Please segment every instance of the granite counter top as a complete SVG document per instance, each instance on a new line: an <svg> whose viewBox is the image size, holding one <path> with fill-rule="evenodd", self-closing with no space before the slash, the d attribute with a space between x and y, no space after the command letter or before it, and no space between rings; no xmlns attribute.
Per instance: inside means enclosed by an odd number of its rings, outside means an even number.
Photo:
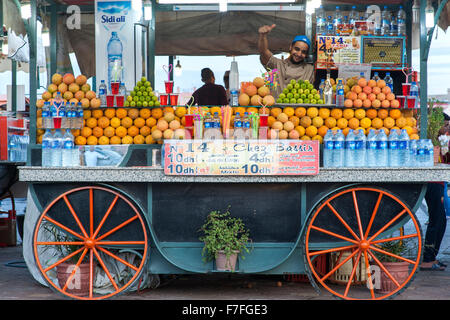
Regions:
<svg viewBox="0 0 450 320"><path fill-rule="evenodd" d="M314 176L266 176L262 175L256 176L189 176L165 175L161 167L91 167L57 168L19 166L19 180L27 182L149 182L172 183L194 182L203 183L289 183L312 182L418 182L441 181L450 181L450 165L439 164L433 167L419 168L408 168L404 167L392 168L320 168L319 174Z"/></svg>

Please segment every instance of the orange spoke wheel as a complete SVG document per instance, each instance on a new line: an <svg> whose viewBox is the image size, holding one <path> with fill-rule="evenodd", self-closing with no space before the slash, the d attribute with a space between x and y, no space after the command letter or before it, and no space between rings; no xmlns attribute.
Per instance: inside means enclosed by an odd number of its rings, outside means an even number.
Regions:
<svg viewBox="0 0 450 320"><path fill-rule="evenodd" d="M309 217L304 235L304 252L308 270L317 282L336 297L344 299L369 300L386 299L391 298L403 291L410 284L420 261L422 246L421 229L417 219L404 202L388 191L377 187L353 187L335 193L321 202ZM319 258L327 260L327 273L317 267L314 261Z"/></svg>
<svg viewBox="0 0 450 320"><path fill-rule="evenodd" d="M33 239L33 252L37 266L49 287L70 298L91 300L106 299L124 291L132 286L139 278L144 268L148 251L147 230L145 221L139 211L132 202L118 192L108 188L96 186L90 186L72 189L61 194L50 203L41 214L36 224Z"/></svg>

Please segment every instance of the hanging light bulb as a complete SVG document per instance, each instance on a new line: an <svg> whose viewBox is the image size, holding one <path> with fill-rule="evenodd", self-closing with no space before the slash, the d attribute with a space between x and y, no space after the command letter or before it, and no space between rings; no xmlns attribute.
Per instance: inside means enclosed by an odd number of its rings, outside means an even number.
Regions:
<svg viewBox="0 0 450 320"><path fill-rule="evenodd" d="M179 60L177 60L177 63L174 69L175 76L179 77L180 75L181 77L182 71L182 67Z"/></svg>
<svg viewBox="0 0 450 320"><path fill-rule="evenodd" d="M413 20L412 18L413 23L419 23L420 17L420 5L419 0L414 0L413 7L412 5L412 10Z"/></svg>
<svg viewBox="0 0 450 320"><path fill-rule="evenodd" d="M426 28L433 28L434 26L434 9L432 5L430 0L428 0L427 3L427 5L425 9L425 22Z"/></svg>
<svg viewBox="0 0 450 320"><path fill-rule="evenodd" d="M31 5L30 0L22 0L21 3L21 17L26 20L30 18L31 16Z"/></svg>
<svg viewBox="0 0 450 320"><path fill-rule="evenodd" d="M149 0L145 0L144 3L144 18L147 22L148 21L152 20L152 2Z"/></svg>
<svg viewBox="0 0 450 320"><path fill-rule="evenodd" d="M42 37L42 42L44 47L49 47L50 45L50 35L49 30L45 24L42 29L41 35Z"/></svg>

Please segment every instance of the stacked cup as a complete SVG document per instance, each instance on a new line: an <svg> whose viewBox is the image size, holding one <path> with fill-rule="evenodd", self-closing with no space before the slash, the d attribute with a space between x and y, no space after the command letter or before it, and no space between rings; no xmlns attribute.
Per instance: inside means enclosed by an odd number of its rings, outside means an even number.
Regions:
<svg viewBox="0 0 450 320"><path fill-rule="evenodd" d="M121 94L119 94L119 89L121 85L121 82L117 81L111 81L111 94L107 95L106 97L106 101L107 107L112 107L116 106L119 107L123 107L124 103L125 96Z"/></svg>
<svg viewBox="0 0 450 320"><path fill-rule="evenodd" d="M167 80L169 81L165 81L165 94L160 94L160 101L161 105L168 105L177 106L178 104L178 94L173 93L173 85L174 85L173 81Z"/></svg>

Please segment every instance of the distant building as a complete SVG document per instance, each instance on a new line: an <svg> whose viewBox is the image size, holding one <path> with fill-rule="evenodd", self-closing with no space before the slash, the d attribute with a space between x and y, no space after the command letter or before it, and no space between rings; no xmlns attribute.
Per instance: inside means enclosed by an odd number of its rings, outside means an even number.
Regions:
<svg viewBox="0 0 450 320"><path fill-rule="evenodd" d="M450 88L447 89L447 94L432 95L428 95L428 98L431 99L435 98L437 100L441 102L443 102L450 103Z"/></svg>

